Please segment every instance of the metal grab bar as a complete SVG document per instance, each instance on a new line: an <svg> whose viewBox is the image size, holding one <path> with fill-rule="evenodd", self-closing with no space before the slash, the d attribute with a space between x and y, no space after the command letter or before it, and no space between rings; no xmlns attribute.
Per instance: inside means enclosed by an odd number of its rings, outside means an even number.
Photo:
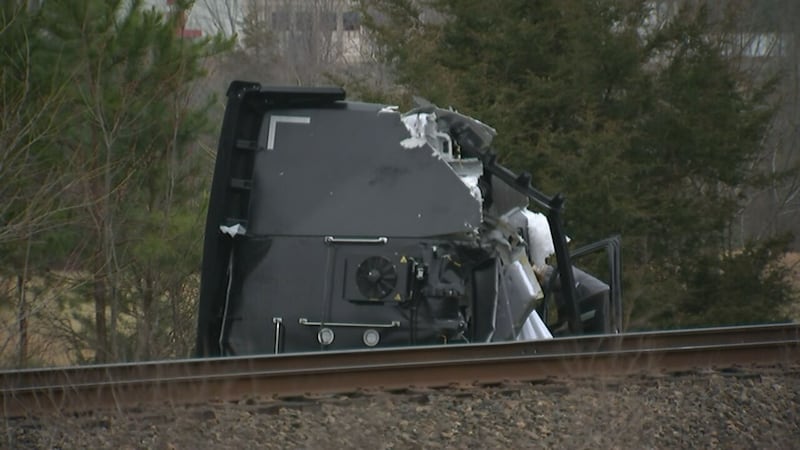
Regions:
<svg viewBox="0 0 800 450"><path fill-rule="evenodd" d="M371 244L382 245L388 243L388 237L366 238L337 238L333 236L325 236L323 240L327 244Z"/></svg>
<svg viewBox="0 0 800 450"><path fill-rule="evenodd" d="M299 318L298 322L302 325L309 326L318 326L341 327L371 328L400 328L400 321L393 321L387 324L377 324L355 323L322 322L312 322L305 318Z"/></svg>

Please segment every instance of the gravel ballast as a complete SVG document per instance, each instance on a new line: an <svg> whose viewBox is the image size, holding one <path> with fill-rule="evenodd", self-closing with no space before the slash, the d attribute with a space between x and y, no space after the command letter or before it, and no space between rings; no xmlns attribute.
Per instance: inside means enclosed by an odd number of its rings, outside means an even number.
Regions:
<svg viewBox="0 0 800 450"><path fill-rule="evenodd" d="M527 384L487 386L468 389L415 390L334 396L317 399L301 398L273 400L252 399L185 406L152 406L134 410L30 419L6 420L4 441L0 446L12 448L80 448L151 449L348 448L390 449L395 448L662 448L788 449L800 448L800 367L613 378L601 380L554 380Z"/></svg>

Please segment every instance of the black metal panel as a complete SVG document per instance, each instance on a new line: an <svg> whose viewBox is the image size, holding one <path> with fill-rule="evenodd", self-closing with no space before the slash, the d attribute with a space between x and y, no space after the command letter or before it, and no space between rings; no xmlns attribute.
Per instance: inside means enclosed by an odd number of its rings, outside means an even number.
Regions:
<svg viewBox="0 0 800 450"><path fill-rule="evenodd" d="M217 152L205 230L199 306L196 351L198 355L218 355L218 342L228 283L228 269L233 240L220 232L220 225L247 224L251 202L253 165L264 110L270 105L302 104L306 107L322 107L344 98L345 92L338 88L263 88L257 83L233 81L227 92L228 99Z"/></svg>
<svg viewBox="0 0 800 450"><path fill-rule="evenodd" d="M223 340L224 354L254 354L275 352L275 322L280 320L282 328L280 352L290 352L332 349L365 348L363 333L368 329L374 329L380 333L380 346L411 344L410 330L412 309L409 300L408 272L407 267L412 257L419 256L420 241L391 240L385 245L326 244L321 237L302 237L254 238L238 237L234 250L234 274L228 310L225 315L226 329ZM348 279L352 274L352 268L347 266L350 261L360 261L373 256L382 256L396 262L398 277L397 290L383 301L353 301L346 292ZM418 332L428 341L434 337L433 317L422 316L417 319ZM335 334L334 342L326 347L319 344L317 334L322 327L331 328ZM301 318L313 324L301 323Z"/></svg>
<svg viewBox="0 0 800 450"><path fill-rule="evenodd" d="M400 115L379 105L343 101L345 92L337 88L265 88L253 83L235 82L231 85L217 158L205 234L197 349L200 355L269 353L433 343L514 339L531 305L530 293L517 289L521 283L500 276L510 251L490 234L505 226L511 234L528 223L503 222L497 218L514 207L525 207L530 199L546 210L558 262L549 286L556 289L559 318L569 323L571 332L611 330L610 314L620 315L617 280L612 290L574 272L560 217L563 200L560 196L549 197L531 187L529 174L517 175L498 164L488 146L495 131L471 118L436 108L438 129L421 131L427 139L454 139L460 154L479 159L483 169L463 174L480 178L484 206L431 146L401 145L411 136ZM526 239L508 235L508 241L521 254ZM612 263L612 278L618 280L618 247ZM580 313L596 314L583 324ZM222 234L220 226L240 225L232 229ZM488 219L482 223L482 206ZM582 282L576 293L575 280Z"/></svg>
<svg viewBox="0 0 800 450"><path fill-rule="evenodd" d="M345 108L271 110L263 119L259 142L266 149L256 154L253 190L260 200L252 205L248 232L259 235L397 236L420 237L450 234L472 229L480 225L481 205L445 162L434 156L429 146L407 149L399 143L410 136L397 113L379 113L380 105L350 104Z"/></svg>
<svg viewBox="0 0 800 450"><path fill-rule="evenodd" d="M237 238L238 243L234 252L234 277L230 294L230 302L227 314L228 330L225 340L226 353L241 354L271 353L275 347L274 338L275 319L280 319L286 325L285 342L290 344L283 347L285 351L309 351L309 343L316 342L316 330L304 329L297 326L299 318L308 316L310 311L322 312L328 275L326 271L326 247L320 238L285 238L270 240L271 244L267 247L247 238Z"/></svg>
<svg viewBox="0 0 800 450"><path fill-rule="evenodd" d="M312 105L317 106L328 104L346 99L346 92L341 87L314 87L292 86L260 86L255 90L246 90L252 83L235 81L229 86L228 95L240 95L247 98L251 105L265 105L269 107L277 105L288 106Z"/></svg>
<svg viewBox="0 0 800 450"><path fill-rule="evenodd" d="M498 274L498 263L496 259L491 259L478 268L474 271L472 287L473 291L474 315L472 319L473 333L473 340L476 342L490 342L495 333L498 312L499 277Z"/></svg>

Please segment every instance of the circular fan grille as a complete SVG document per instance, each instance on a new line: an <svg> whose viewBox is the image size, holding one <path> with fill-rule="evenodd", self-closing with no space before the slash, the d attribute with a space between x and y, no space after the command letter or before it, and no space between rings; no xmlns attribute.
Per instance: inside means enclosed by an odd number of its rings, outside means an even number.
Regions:
<svg viewBox="0 0 800 450"><path fill-rule="evenodd" d="M361 294L365 297L372 300L382 299L389 295L395 288L397 281L397 274L394 266L388 259L378 256L374 256L366 259L359 265L356 274L356 284Z"/></svg>

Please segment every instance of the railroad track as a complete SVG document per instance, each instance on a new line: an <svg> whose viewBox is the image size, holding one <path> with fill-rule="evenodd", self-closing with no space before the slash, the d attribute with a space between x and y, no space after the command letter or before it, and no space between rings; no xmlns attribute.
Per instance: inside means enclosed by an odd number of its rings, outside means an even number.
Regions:
<svg viewBox="0 0 800 450"><path fill-rule="evenodd" d="M346 393L362 390L385 390L532 381L560 377L596 377L758 365L793 364L800 362L800 324L734 327L565 338L542 341L420 347L389 349L167 361L8 371L0 372L0 389L3 416L12 417L60 412L78 412L109 408L121 409L155 403L187 404L215 400L232 400L255 396L266 397Z"/></svg>

